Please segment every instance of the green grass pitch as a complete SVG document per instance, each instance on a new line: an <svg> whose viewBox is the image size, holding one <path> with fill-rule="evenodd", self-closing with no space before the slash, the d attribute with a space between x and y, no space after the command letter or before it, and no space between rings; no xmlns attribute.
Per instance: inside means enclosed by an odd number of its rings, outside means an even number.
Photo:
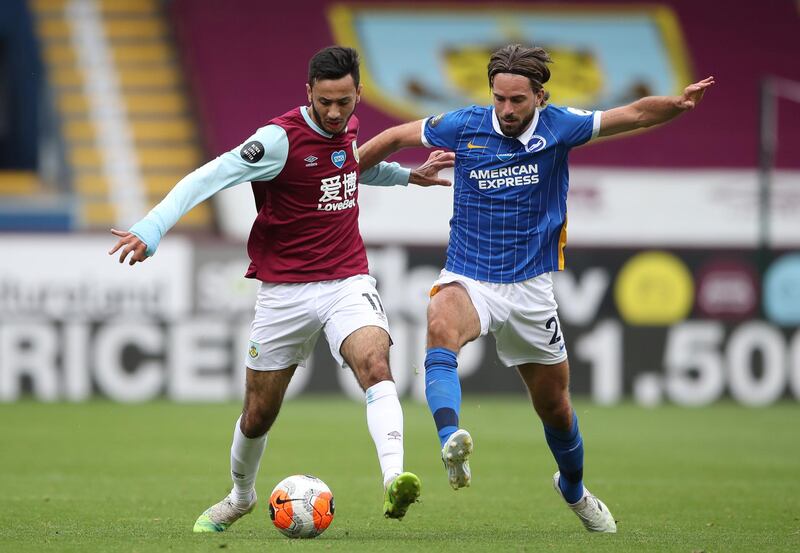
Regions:
<svg viewBox="0 0 800 553"><path fill-rule="evenodd" d="M617 535L590 535L550 488L554 466L533 411L522 397L465 397L461 421L475 439L472 487L455 492L448 487L432 422L425 406L405 401L406 467L423 479L422 499L401 522L381 518L382 492L377 461L366 426L363 405L332 395L288 400L270 437L257 484L260 500L257 510L220 535L193 535L190 529L201 510L224 496L229 489L228 460L231 433L239 405L181 405L164 402L126 406L99 401L85 404L45 404L29 402L0 405L0 551L146 552L183 551L586 551L770 552L800 550L800 406L790 402L763 409L749 409L726 403L694 410L670 406L646 410L629 404L604 409L582 401L575 402L586 442L586 481L590 489L607 503L619 522ZM315 540L291 541L279 534L268 519L265 499L277 481L292 473L309 473L321 477L334 491L337 510L331 529Z"/></svg>

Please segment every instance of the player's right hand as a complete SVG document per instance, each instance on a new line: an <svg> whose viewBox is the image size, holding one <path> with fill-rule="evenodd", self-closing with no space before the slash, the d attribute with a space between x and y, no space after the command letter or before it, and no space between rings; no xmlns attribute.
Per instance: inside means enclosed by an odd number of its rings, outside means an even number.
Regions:
<svg viewBox="0 0 800 553"><path fill-rule="evenodd" d="M130 232L111 229L111 233L119 238L118 242L107 254L112 255L121 249L119 260L120 264L124 262L129 254L133 253L128 264L133 265L138 262L144 262L147 258L146 251L148 246L136 236Z"/></svg>

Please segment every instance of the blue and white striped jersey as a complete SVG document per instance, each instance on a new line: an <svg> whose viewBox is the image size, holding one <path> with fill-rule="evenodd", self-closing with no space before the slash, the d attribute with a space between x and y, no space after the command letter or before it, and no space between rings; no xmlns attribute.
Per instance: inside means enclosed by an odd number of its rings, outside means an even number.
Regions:
<svg viewBox="0 0 800 553"><path fill-rule="evenodd" d="M454 206L445 269L480 281L507 283L530 279L540 274L563 269L567 226L568 154L570 149L587 142L599 133L601 113L549 105L537 111L529 128L517 138L502 135L493 107L472 106L427 119L422 125L422 140L425 145L448 148L456 153L454 184Z"/></svg>

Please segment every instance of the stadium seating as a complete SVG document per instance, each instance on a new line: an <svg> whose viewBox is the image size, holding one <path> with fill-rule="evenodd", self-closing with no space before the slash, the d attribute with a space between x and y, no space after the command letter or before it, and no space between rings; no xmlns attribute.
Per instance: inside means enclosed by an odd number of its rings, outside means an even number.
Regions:
<svg viewBox="0 0 800 553"><path fill-rule="evenodd" d="M169 26L158 0L100 0L96 2L71 2L67 0L32 0L29 4L32 10L63 144L63 157L75 197L77 228L89 229L128 225L137 219L162 198L178 180L203 162L203 154L180 66L172 45ZM200 205L181 220L182 227L209 227L211 214L207 205ZM27 178L19 177L0 186L0 194L18 190L32 191Z"/></svg>

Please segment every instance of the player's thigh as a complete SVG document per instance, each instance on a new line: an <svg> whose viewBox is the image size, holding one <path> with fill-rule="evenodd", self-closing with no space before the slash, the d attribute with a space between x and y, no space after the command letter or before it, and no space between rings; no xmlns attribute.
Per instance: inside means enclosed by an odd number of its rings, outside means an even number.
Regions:
<svg viewBox="0 0 800 553"><path fill-rule="evenodd" d="M272 426L280 410L287 388L296 369L297 365L293 365L284 369L263 371L247 368L243 413L242 432L249 437L254 437L262 435Z"/></svg>
<svg viewBox="0 0 800 553"><path fill-rule="evenodd" d="M332 355L341 366L349 366L358 371L364 362L375 363L388 361L388 350L391 343L387 319L380 296L375 287L375 280L367 275L359 275L348 279L338 284L332 284L322 301L324 305L321 317L324 322L324 330Z"/></svg>
<svg viewBox="0 0 800 553"><path fill-rule="evenodd" d="M259 292L255 310L255 314L250 333L250 341L246 358L246 366L257 371L266 371L281 370L294 365L302 365L312 351L322 327L322 322L314 315L317 289L312 285L304 284L292 285L288 284L276 285L263 284Z"/></svg>
<svg viewBox="0 0 800 553"><path fill-rule="evenodd" d="M498 357L507 366L517 366L531 363L553 366L567 359L567 353L564 336L561 331L560 322L556 311L534 312L524 309L514 309L506 320L493 331L495 338Z"/></svg>
<svg viewBox="0 0 800 553"><path fill-rule="evenodd" d="M459 282L452 282L437 286L429 304L427 315L428 327L428 347L445 347L456 351L468 342L474 340L482 334L482 326L478 311L466 286Z"/></svg>
<svg viewBox="0 0 800 553"><path fill-rule="evenodd" d="M389 350L391 343L389 335L383 328L375 326L366 326L353 331L344 341L340 349L341 354L347 365L351 367L361 387L365 390L377 383L386 380L392 380L391 372L389 366Z"/></svg>

